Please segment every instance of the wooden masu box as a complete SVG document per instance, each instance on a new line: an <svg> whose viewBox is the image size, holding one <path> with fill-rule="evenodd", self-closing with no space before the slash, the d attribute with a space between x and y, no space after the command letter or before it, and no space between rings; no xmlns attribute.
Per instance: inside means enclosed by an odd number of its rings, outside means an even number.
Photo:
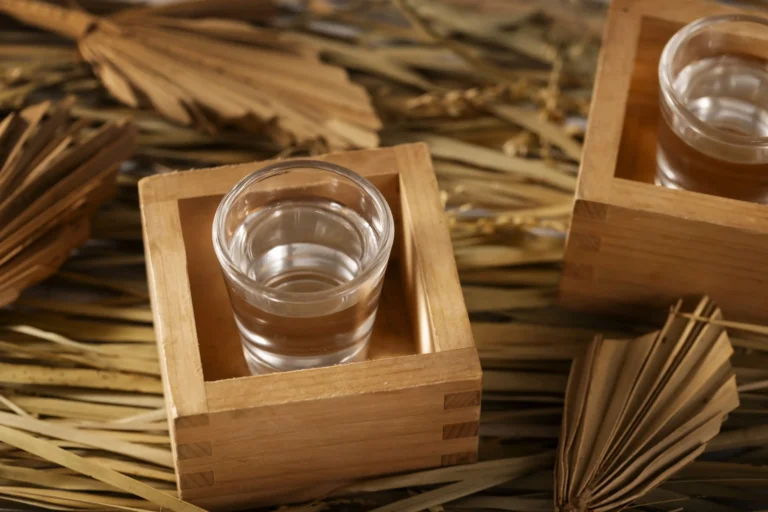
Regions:
<svg viewBox="0 0 768 512"><path fill-rule="evenodd" d="M658 65L663 48L672 35L688 23L705 16L742 12L735 8L699 0L613 0L607 24L571 224L566 247L561 289L562 302L569 307L633 311L638 305L665 306L686 294L708 294L721 306L729 319L756 320L768 318L768 206L686 191L668 189L655 185L657 129L661 114L659 108Z"/></svg>
<svg viewBox="0 0 768 512"><path fill-rule="evenodd" d="M397 234L383 288L368 361L309 370L254 376L248 374L221 272L212 247L212 218L223 195L243 177L271 162L265 162L161 175L142 180L139 187L150 285L180 498L207 508L222 509L304 500L319 497L351 481L369 476L474 461L477 454L481 388L481 370L462 295L449 236L427 147L419 143L389 148L327 155L319 158L362 173L382 191L394 214Z"/></svg>

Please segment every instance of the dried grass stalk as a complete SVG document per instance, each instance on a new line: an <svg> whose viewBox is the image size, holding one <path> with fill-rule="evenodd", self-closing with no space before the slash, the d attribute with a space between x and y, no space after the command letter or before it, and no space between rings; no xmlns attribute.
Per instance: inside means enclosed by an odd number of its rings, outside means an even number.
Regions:
<svg viewBox="0 0 768 512"><path fill-rule="evenodd" d="M78 303L69 301L48 299L25 299L18 302L19 306L30 307L47 311L69 314L80 316L98 318L106 318L152 324L152 315L151 310L147 307L108 307L95 304L85 303Z"/></svg>
<svg viewBox="0 0 768 512"><path fill-rule="evenodd" d="M547 467L554 461L554 453L544 453L528 456L490 461L486 461L471 465L462 465L417 472L405 475L391 476L374 479L350 485L335 492L334 495L345 495L366 492L373 492L394 489L478 479L489 477L509 477L523 475Z"/></svg>
<svg viewBox="0 0 768 512"><path fill-rule="evenodd" d="M67 386L107 390L107 389L148 393L162 393L161 379L142 375L134 375L117 372L76 368L55 368L32 365L21 365L0 363L0 382L15 384L34 384Z"/></svg>
<svg viewBox="0 0 768 512"><path fill-rule="evenodd" d="M481 146L442 136L424 133L410 133L408 134L394 134L390 136L393 142L398 141L422 141L428 144L433 157L461 162L493 170L512 174L538 183L542 183L563 190L574 191L576 182L576 178L561 171L545 162L523 158L507 156L500 152Z"/></svg>
<svg viewBox="0 0 768 512"><path fill-rule="evenodd" d="M43 313L28 313L14 312L12 316L7 314L6 321L11 320L33 326L41 329L55 331L60 334L72 338L79 338L85 340L92 341L122 343L143 343L154 344L155 340L154 329L150 326L135 325L113 322L74 319L57 316L47 316Z"/></svg>
<svg viewBox="0 0 768 512"><path fill-rule="evenodd" d="M181 501L169 495L119 473L94 463L57 447L51 443L7 427L0 426L0 441L7 443L43 458L52 461L132 494L139 496L170 510L181 512L199 512L203 510L193 505Z"/></svg>
<svg viewBox="0 0 768 512"><path fill-rule="evenodd" d="M94 432L51 422L22 417L12 414L0 412L0 425L20 429L54 438L82 444L127 457L148 462L165 467L174 467L170 451L141 445L104 436Z"/></svg>
<svg viewBox="0 0 768 512"><path fill-rule="evenodd" d="M555 289L540 288L507 290L499 288L474 286L465 286L463 289L466 306L469 312L490 311L547 307L555 304L556 296Z"/></svg>
<svg viewBox="0 0 768 512"><path fill-rule="evenodd" d="M514 478L515 477L500 476L473 480L465 480L406 498L406 499L376 508L371 512L418 512L450 502L462 497L502 484Z"/></svg>

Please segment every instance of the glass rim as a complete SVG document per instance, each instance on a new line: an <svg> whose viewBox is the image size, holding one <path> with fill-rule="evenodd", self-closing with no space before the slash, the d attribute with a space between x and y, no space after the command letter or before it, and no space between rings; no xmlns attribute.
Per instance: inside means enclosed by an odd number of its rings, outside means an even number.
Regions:
<svg viewBox="0 0 768 512"><path fill-rule="evenodd" d="M702 30L713 25L724 23L754 23L768 27L768 18L747 14L726 14L704 17L688 24L675 33L665 46L659 64L658 72L661 91L666 102L682 115L693 129L701 134L718 141L745 147L763 146L768 147L768 136L758 137L740 135L725 132L709 125L697 117L683 103L673 85L671 68L673 57L684 43Z"/></svg>
<svg viewBox="0 0 768 512"><path fill-rule="evenodd" d="M217 209L214 217L212 233L214 249L218 260L225 272L241 286L277 302L287 302L306 303L322 301L343 295L357 288L371 276L388 259L394 239L394 219L390 208L382 193L366 178L344 167L320 160L304 159L282 161L268 165L253 172L242 179L224 196ZM368 265L351 280L327 290L312 292L292 292L276 290L266 286L248 276L235 265L226 246L224 223L227 211L231 208L235 200L252 184L301 168L306 169L318 169L343 177L359 187L371 198L377 211L381 214L383 227L381 235L381 240L374 257Z"/></svg>

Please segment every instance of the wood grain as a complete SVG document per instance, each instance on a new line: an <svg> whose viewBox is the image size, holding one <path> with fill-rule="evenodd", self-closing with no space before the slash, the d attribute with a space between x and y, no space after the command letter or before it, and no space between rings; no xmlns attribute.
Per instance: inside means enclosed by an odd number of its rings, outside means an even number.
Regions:
<svg viewBox="0 0 768 512"><path fill-rule="evenodd" d="M698 0L667 2L660 0L620 0L612 3L597 77L571 226L567 241L560 290L562 302L569 307L637 312L638 305L665 306L679 296L707 293L722 306L728 317L743 320L764 320L768 315L768 294L763 263L768 253L768 206L682 190L672 190L654 185L657 129L660 116L658 97L658 60L668 39L682 26L703 16L741 12L736 8Z"/></svg>
<svg viewBox="0 0 768 512"><path fill-rule="evenodd" d="M207 412L207 406L199 351L197 347L197 341L191 295L186 270L187 265L182 237L167 236L168 233L181 233L178 204L173 201L142 205L145 250L148 261L148 275L156 333L160 341L158 345L167 407L172 419L200 414Z"/></svg>
<svg viewBox="0 0 768 512"><path fill-rule="evenodd" d="M180 497L205 507L227 510L317 497L357 478L476 460L482 374L460 287L449 236L427 147L419 143L384 149L333 154L321 157L367 176L383 193L394 213L398 233L385 283L369 356L364 362L291 372L251 376L247 374L225 286L211 243L212 218L221 196L238 181L269 162L163 175L142 180L140 190L153 304L171 424L171 433Z"/></svg>

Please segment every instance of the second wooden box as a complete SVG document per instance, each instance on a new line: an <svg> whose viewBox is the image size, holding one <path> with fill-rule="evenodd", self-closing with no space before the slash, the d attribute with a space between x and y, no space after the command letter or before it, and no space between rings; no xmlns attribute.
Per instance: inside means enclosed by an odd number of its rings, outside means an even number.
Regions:
<svg viewBox="0 0 768 512"><path fill-rule="evenodd" d="M768 318L768 277L765 270L768 259L768 206L719 196L655 186L657 134L660 119L658 69L661 52L671 37L685 25L701 17L743 12L735 8L699 0L615 0L611 5L597 77L571 227L568 236L561 287L562 300L566 305L581 308L636 311L638 306L665 306L682 295L710 295L723 309L728 319L761 320Z"/></svg>

